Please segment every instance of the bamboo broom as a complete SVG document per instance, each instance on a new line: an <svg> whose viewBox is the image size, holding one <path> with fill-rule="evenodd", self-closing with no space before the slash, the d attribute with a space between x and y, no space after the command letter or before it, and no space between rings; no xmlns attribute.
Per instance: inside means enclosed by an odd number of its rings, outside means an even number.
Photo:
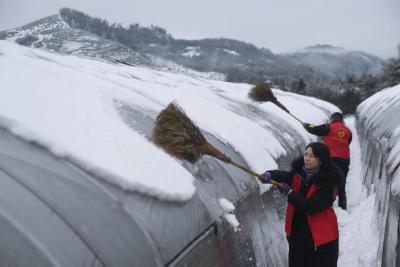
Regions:
<svg viewBox="0 0 400 267"><path fill-rule="evenodd" d="M207 141L198 128L187 116L182 109L175 104L170 103L157 117L152 136L153 142L161 147L170 154L178 158L190 161L191 163L195 163L204 154L209 155L234 166L256 177L261 181L263 180L263 176L235 162L229 157L220 151ZM279 187L281 184L271 179L271 184Z"/></svg>
<svg viewBox="0 0 400 267"><path fill-rule="evenodd" d="M277 99L274 95L268 83L257 83L250 91L248 94L249 98L257 102L271 102L279 107L286 112L291 116L302 124L303 124L303 122L295 116L279 101Z"/></svg>

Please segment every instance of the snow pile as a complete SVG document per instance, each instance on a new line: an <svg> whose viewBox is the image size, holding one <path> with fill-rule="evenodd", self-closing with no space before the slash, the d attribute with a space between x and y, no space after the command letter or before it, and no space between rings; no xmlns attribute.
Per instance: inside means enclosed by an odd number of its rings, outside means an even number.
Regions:
<svg viewBox="0 0 400 267"><path fill-rule="evenodd" d="M191 198L195 192L192 175L183 167L182 163L155 146L142 134L128 126L123 120L115 107L116 103L121 103L140 112L145 111L155 119L156 115L172 101L176 101L199 127L232 147L239 152L254 171L259 172L277 167L275 160L286 155L286 151L279 142L278 138L292 139L290 135L278 136L282 127L298 133L306 144L316 138L308 135L299 123L283 111L271 103L257 104L250 101L247 96L251 85L230 83L124 65L117 65L71 56L64 56L24 47L5 41L0 41L0 79L2 83L0 99L0 124L23 138L40 143L58 156L66 158L99 177L124 189L138 192L167 200L185 201ZM338 109L326 103L315 99L275 90L277 98L302 120L317 123L325 122L330 113ZM269 129L278 128L275 135ZM269 120L275 118L275 123Z"/></svg>
<svg viewBox="0 0 400 267"><path fill-rule="evenodd" d="M388 175L391 179L391 190L394 195L400 195L400 154L397 152L400 151L400 122L397 115L400 113L400 84L391 88L388 88L377 93L370 97L359 105L357 111L360 121L365 121L364 129L370 129L370 135L368 138L377 140L385 152L384 158L387 168Z"/></svg>
<svg viewBox="0 0 400 267"><path fill-rule="evenodd" d="M221 207L226 213L223 214L223 216L228 223L233 227L235 232L239 230L239 226L240 224L236 217L234 213L235 207L231 202L224 198L219 199L219 201Z"/></svg>
<svg viewBox="0 0 400 267"><path fill-rule="evenodd" d="M223 215L223 216L229 224L233 227L235 232L239 230L240 223L239 222L234 214L227 213Z"/></svg>
<svg viewBox="0 0 400 267"><path fill-rule="evenodd" d="M233 212L235 209L235 207L231 202L224 198L220 198L222 199L219 199L219 203L221 207L224 211L230 213L228 212Z"/></svg>

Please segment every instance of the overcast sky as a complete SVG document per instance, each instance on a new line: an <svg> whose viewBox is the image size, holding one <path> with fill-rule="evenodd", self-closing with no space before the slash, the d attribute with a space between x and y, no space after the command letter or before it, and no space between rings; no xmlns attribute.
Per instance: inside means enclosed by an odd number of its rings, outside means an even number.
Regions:
<svg viewBox="0 0 400 267"><path fill-rule="evenodd" d="M99 17L125 25L132 23L138 23L143 26L156 25L166 29L174 38L193 39L209 37L222 37L231 38L252 43L260 47L270 48L274 53L292 52L307 46L317 44L330 44L352 50L362 50L385 58L397 56L398 52L397 46L400 42L400 0L242 0L112 0L108 1L94 0L0 0L0 30L8 29L20 26L45 16L57 13L60 7L70 7L84 12L92 16Z"/></svg>

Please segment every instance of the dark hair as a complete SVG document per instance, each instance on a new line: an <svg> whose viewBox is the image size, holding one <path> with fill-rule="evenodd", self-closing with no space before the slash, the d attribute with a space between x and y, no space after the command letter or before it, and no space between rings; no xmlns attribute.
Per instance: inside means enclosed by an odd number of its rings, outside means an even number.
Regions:
<svg viewBox="0 0 400 267"><path fill-rule="evenodd" d="M338 112L334 112L331 116L330 119L334 121L338 121L342 122L343 121L343 117L342 113Z"/></svg>
<svg viewBox="0 0 400 267"><path fill-rule="evenodd" d="M328 171L331 170L332 166L331 156L330 153L329 148L325 144L318 142L314 142L307 145L306 149L310 147L312 149L314 156L318 158L321 162L320 170L324 171Z"/></svg>

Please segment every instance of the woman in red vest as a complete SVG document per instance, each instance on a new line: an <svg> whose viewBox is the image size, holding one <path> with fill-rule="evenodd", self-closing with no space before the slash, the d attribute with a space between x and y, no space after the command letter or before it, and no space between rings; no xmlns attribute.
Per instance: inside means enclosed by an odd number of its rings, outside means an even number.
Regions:
<svg viewBox="0 0 400 267"><path fill-rule="evenodd" d="M323 141L328 147L331 153L332 161L337 167L339 167L344 174L344 178L339 187L338 196L338 206L345 210L347 209L346 191L345 193L346 177L349 171L350 157L350 144L352 140L352 133L350 129L346 126L343 120L343 116L340 112L336 112L331 115L330 123L316 126L312 124L307 123L303 123L304 128L310 133L321 137Z"/></svg>
<svg viewBox="0 0 400 267"><path fill-rule="evenodd" d="M274 170L265 172L263 182L270 183L271 178L283 184L279 189L282 193L288 196L288 204L287 208L285 229L289 244L289 267L337 267L339 241L338 243L339 233L337 219L332 206L337 194L338 186L342 178L343 174L338 168L333 165L328 147L322 143L315 142L308 145L305 152L304 157L298 159L293 162L291 171Z"/></svg>

